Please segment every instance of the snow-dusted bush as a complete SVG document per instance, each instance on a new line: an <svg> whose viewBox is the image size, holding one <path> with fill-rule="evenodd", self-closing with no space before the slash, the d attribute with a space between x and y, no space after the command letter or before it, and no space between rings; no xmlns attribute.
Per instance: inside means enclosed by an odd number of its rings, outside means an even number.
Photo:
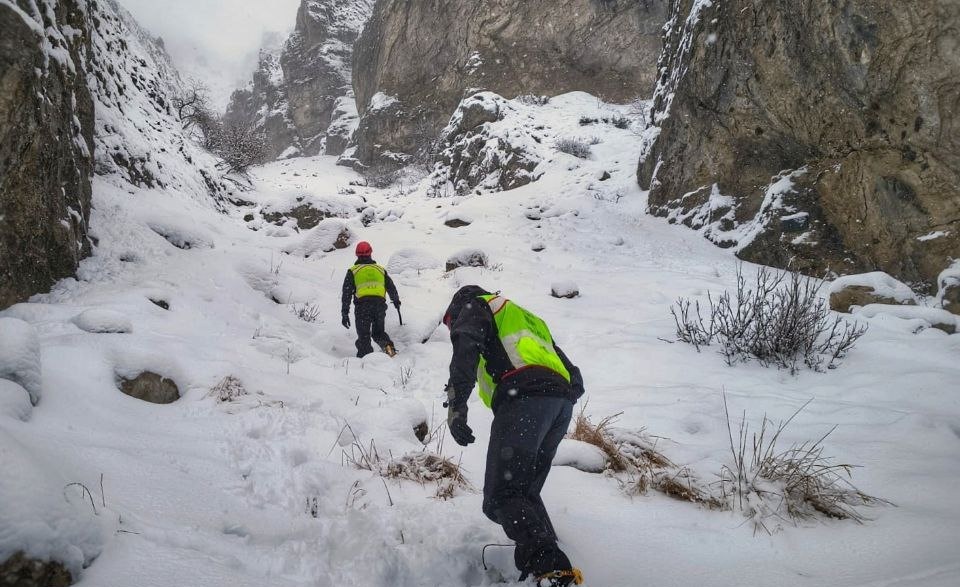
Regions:
<svg viewBox="0 0 960 587"><path fill-rule="evenodd" d="M556 150L573 156L582 159L589 159L592 153L590 142L575 138L561 138L555 144Z"/></svg>
<svg viewBox="0 0 960 587"><path fill-rule="evenodd" d="M41 369L40 348L37 334L33 326L26 322L15 318L0 318L0 379L6 379L18 384L29 393L31 402L35 405L39 402L41 394Z"/></svg>
<svg viewBox="0 0 960 587"><path fill-rule="evenodd" d="M266 137L262 129L256 127L253 121L234 121L228 124L222 124L214 143L213 151L223 159L228 172L245 173L250 167L264 162L266 153Z"/></svg>
<svg viewBox="0 0 960 587"><path fill-rule="evenodd" d="M709 294L705 318L699 301L680 298L672 309L678 339L698 348L718 342L728 365L753 359L765 366L774 365L796 373L802 364L816 371L835 368L867 330L867 326L848 322L841 316L831 317L829 308L819 294L820 282L793 272L782 272L761 267L752 286L748 284L741 268L738 272L736 293L727 291L716 297Z"/></svg>

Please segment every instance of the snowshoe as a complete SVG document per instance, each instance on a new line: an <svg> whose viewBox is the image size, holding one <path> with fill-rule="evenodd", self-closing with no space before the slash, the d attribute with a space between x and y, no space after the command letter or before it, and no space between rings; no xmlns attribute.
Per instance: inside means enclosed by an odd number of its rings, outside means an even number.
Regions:
<svg viewBox="0 0 960 587"><path fill-rule="evenodd" d="M570 585L581 585L583 582L583 576L581 571L576 567L571 569L553 571L537 576L535 584L539 587L566 587Z"/></svg>

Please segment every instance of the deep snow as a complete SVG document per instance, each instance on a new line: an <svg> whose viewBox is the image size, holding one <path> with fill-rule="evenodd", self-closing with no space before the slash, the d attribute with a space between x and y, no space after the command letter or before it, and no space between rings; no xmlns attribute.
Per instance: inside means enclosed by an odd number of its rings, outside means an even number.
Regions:
<svg viewBox="0 0 960 587"><path fill-rule="evenodd" d="M960 478L960 338L897 319L862 317L872 328L839 368L826 373L777 371L750 364L728 367L717 352L676 343L669 307L678 296L700 296L735 285L737 261L696 233L644 215L645 199L633 176L641 140L630 131L599 124L588 131L600 139L589 161L558 153L542 163L543 179L507 193L450 198L427 198L428 182L409 179L386 191L358 186L360 178L328 157L284 160L256 170L247 205L224 215L178 191L121 188L98 179L91 225L100 244L74 280L64 280L51 292L0 313L30 323L38 336L42 365L42 396L26 422L0 411L0 559L26 545L36 557L61 552L81 574L80 586L488 585L501 577L481 568L481 546L506 542L500 529L482 516L478 491L458 491L450 501L433 498L436 487L386 481L343 462L353 439L393 456L423 449L412 427L425 418L433 429L445 421L442 403L450 345L437 322L453 291L470 282L498 291L545 318L564 350L585 373L587 412L598 418L621 412L617 425L657 435L667 457L709 479L730 459L722 395L755 426L765 414L779 420L814 398L785 433L784 443L814 440L838 424L827 442L830 455L856 465L855 484L897 505L864 509L868 523L823 520L757 534L738 512L714 512L658 494L626 498L615 479L557 465L543 493L567 552L595 587L718 585L951 586L960 583L960 507L954 493ZM291 194L348 204L344 225L388 267L403 299L404 327L391 309L386 322L401 355L354 358L353 333L339 325L340 287L352 251L308 247L311 233L242 218L291 200ZM171 405L147 404L118 392L115 378L144 370L156 371L176 381L183 398ZM491 415L473 396L469 418L479 442L463 450L447 438L443 447L479 489ZM548 116L592 116L609 107L582 93L553 99ZM465 249L482 249L490 266L445 272L441 261ZM209 391L229 375L245 388L234 402L218 403ZM299 321L290 308L302 303L318 303L323 312L315 324ZM551 283L576 282L579 298L552 298ZM512 575L509 548L492 548L487 558ZM597 455L571 444L563 459L588 461ZM73 481L89 487L98 515L78 490ZM448 229L444 220L469 217L469 226ZM204 246L176 248L171 234Z"/></svg>

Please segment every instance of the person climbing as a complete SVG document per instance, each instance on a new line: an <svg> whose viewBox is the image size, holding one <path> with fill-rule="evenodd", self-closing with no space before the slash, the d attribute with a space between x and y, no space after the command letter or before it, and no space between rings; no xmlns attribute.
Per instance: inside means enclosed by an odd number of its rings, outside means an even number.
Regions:
<svg viewBox="0 0 960 587"><path fill-rule="evenodd" d="M487 452L482 511L492 521L502 526L507 536L515 542L515 563L521 574L520 581L532 575L541 587L561 587L582 582L582 575L557 544L557 536L540 495L558 446L568 429L574 404L584 393L582 375L556 344L543 320L504 297L489 293L475 284L459 288L442 318L449 329L453 350L447 387L448 426L454 441L465 447L476 440L467 422L467 402L476 383L481 401L493 410L494 415Z"/></svg>
<svg viewBox="0 0 960 587"><path fill-rule="evenodd" d="M373 248L367 241L361 241L356 247L357 262L347 271L342 288L342 323L345 328L351 328L349 313L351 299L354 304L354 313L355 325L358 337L356 342L357 356L362 357L373 352L371 337L385 353L392 357L396 354L394 344L385 331L386 298L388 294L392 303L398 312L401 304L396 287L384 268L376 263L372 258Z"/></svg>

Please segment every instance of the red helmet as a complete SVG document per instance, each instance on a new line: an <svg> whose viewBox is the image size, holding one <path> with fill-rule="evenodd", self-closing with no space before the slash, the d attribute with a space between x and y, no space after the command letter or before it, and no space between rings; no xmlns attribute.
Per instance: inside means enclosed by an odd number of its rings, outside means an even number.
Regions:
<svg viewBox="0 0 960 587"><path fill-rule="evenodd" d="M373 251L372 247L367 241L362 241L357 244L355 254L359 257L367 257L371 256Z"/></svg>

